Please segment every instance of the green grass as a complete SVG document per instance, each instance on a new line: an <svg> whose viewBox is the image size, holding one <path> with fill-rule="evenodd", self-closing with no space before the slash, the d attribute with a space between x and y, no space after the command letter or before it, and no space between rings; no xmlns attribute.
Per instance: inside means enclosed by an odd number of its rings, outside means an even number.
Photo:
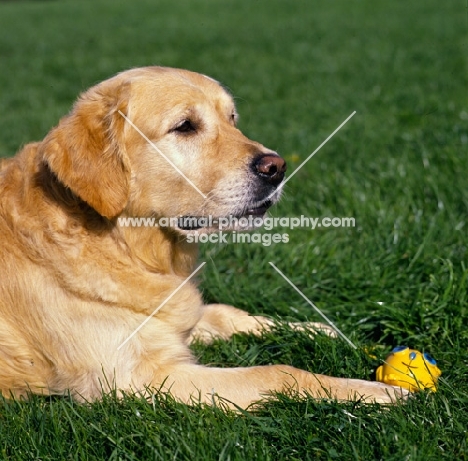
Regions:
<svg viewBox="0 0 468 461"><path fill-rule="evenodd" d="M379 406L315 401L283 396L254 413L238 415L207 407L189 408L157 395L152 405L134 395L119 401L112 397L86 406L64 398L31 398L29 402L5 401L0 403L0 459L49 460L78 459L150 460L165 459L283 459L440 460L468 459L468 257L467 253L468 169L468 9L464 1L385 2L336 0L329 2L266 0L185 0L90 1L0 2L0 156L13 155L24 142L41 139L68 109L79 92L101 80L128 67L157 64L187 68L209 74L226 84L236 95L243 131L283 154L292 172L354 109L358 113L287 185L284 199L271 213L276 216L355 216L356 229L275 230L289 233L289 244L203 246L201 259L208 261L201 287L206 300L228 302L249 311L299 320L320 320L305 301L267 264L271 260L359 346L357 352L344 342L320 336L315 340L282 328L258 338L237 335L231 342L218 341L212 347L193 347L201 362L226 366L286 363L321 373L370 379L385 354L395 345L404 344L432 353L443 372L438 393L421 393L406 404L383 410ZM373 349L377 359L367 356L363 348Z"/></svg>

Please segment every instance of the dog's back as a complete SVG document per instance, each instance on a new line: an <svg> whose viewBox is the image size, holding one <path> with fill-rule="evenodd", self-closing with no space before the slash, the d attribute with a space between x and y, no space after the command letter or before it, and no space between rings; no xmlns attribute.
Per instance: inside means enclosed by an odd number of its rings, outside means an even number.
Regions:
<svg viewBox="0 0 468 461"><path fill-rule="evenodd" d="M3 170L10 164L11 160L10 158L0 158L0 173Z"/></svg>

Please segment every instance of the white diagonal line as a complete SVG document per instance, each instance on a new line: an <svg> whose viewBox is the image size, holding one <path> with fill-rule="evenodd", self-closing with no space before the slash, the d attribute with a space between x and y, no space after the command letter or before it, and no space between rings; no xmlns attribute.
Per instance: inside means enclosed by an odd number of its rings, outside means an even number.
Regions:
<svg viewBox="0 0 468 461"><path fill-rule="evenodd" d="M315 155L334 135L357 113L354 111L317 147L290 175L265 199L258 203L263 203L268 200L274 195L281 190L288 181Z"/></svg>
<svg viewBox="0 0 468 461"><path fill-rule="evenodd" d="M159 310L179 291L207 262L202 262L190 275L190 276L183 281L170 296L163 301L143 322L139 325L127 339L118 346L117 350L119 350L140 330Z"/></svg>
<svg viewBox="0 0 468 461"><path fill-rule="evenodd" d="M281 185L281 188L287 182L306 164L324 145L343 127L356 113L356 111L355 111L345 119L327 138L318 146L316 150L311 153L297 168L291 173Z"/></svg>
<svg viewBox="0 0 468 461"><path fill-rule="evenodd" d="M301 292L283 273L283 272L276 267L274 263L270 262L268 263L290 284L295 290L297 292L306 300L309 305L314 308L319 315L343 338L346 341L355 349L358 349L336 326L320 309Z"/></svg>
<svg viewBox="0 0 468 461"><path fill-rule="evenodd" d="M199 188L164 154L137 126L124 114L119 110L119 114L143 137L166 161L194 188L202 197L206 199L206 195L201 192Z"/></svg>

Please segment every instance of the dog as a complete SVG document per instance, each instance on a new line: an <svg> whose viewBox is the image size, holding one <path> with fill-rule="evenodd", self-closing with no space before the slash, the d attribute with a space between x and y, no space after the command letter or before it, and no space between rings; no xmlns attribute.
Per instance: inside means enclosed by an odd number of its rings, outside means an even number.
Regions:
<svg viewBox="0 0 468 461"><path fill-rule="evenodd" d="M217 368L197 365L189 346L193 340L209 342L218 337L227 339L236 333L258 334L274 325L270 320L223 304L204 305L195 283L189 279L197 264L197 246L187 242L188 229L182 227L120 227L119 218L140 217L262 216L278 199L287 164L277 153L247 138L236 128L237 114L230 92L210 77L184 70L156 67L127 70L85 91L71 110L42 141L25 145L16 156L3 161L0 166L0 392L5 396L23 397L31 392L46 395L71 393L78 400L93 401L114 388L122 392L144 392L147 388L169 393L180 402L224 403L233 408L246 408L278 392L290 390L315 397L391 403L405 396L403 390L380 383L318 375L286 365L257 366L242 368ZM211 229L191 229L209 233ZM324 328L317 324L305 327Z"/></svg>

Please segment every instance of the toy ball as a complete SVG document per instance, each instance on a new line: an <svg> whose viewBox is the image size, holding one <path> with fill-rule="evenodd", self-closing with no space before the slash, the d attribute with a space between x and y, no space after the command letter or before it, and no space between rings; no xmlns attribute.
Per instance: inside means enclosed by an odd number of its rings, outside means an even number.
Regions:
<svg viewBox="0 0 468 461"><path fill-rule="evenodd" d="M420 352L409 348L405 346L399 346L394 348L383 364L376 371L376 379L381 382L415 391L422 389L429 389L435 392L438 377L442 374L437 366L437 362L429 354Z"/></svg>

